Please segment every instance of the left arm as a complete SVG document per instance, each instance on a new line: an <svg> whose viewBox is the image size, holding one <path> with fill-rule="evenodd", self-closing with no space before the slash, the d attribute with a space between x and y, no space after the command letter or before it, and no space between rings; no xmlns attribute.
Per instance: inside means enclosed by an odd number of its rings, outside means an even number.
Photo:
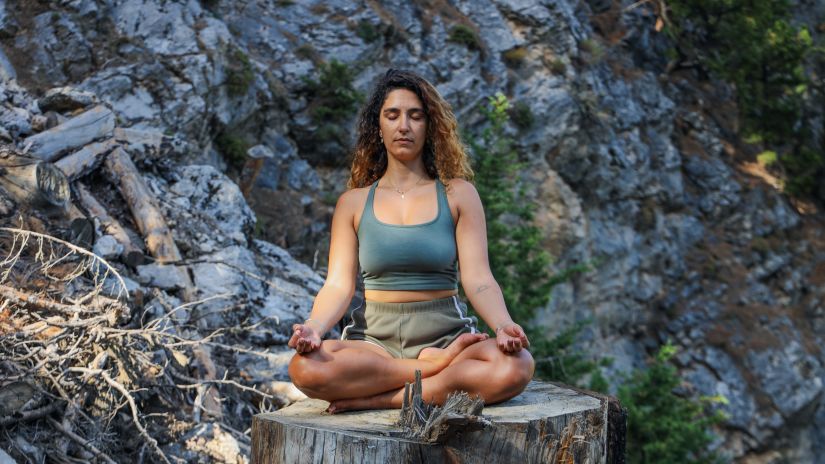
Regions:
<svg viewBox="0 0 825 464"><path fill-rule="evenodd" d="M522 328L512 320L507 310L501 289L493 276L489 266L485 217L480 198L474 186L466 181L455 179L450 182L458 209L458 219L456 227L456 239L459 262L461 283L466 295L473 307L490 327L495 328L498 347L504 352L513 353L529 346L529 342Z"/></svg>

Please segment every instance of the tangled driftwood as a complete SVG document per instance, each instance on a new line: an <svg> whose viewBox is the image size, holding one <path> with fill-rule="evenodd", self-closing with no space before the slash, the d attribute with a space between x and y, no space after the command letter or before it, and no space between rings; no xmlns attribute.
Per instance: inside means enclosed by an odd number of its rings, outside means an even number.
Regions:
<svg viewBox="0 0 825 464"><path fill-rule="evenodd" d="M185 434L207 424L214 435L229 434L240 449L231 460L244 463L250 444L248 424L253 414L285 404L287 398L272 390L265 391L227 376L235 352L267 358L269 353L256 351L241 343L244 333L255 329L243 325L200 331L195 323L180 315L222 295L196 301L185 263L150 188L132 160L136 156L161 156L175 145L161 133L114 128L115 119L109 108L98 106L78 114L62 124L21 141L18 146L0 143L0 209L13 204L20 210L14 215L4 212L9 227L0 227L0 447L18 458L42 463L46 456L53 462L178 462L194 459L185 444ZM182 303L169 301L166 294L154 288L142 297L164 308L151 314L141 301L130 301L122 270L140 265L144 258L174 264L183 284ZM113 238L124 250L111 255L112 263L88 250L96 229ZM99 189L90 188L90 173L115 187L126 206L111 214ZM82 232L62 233L71 218L73 224L87 224ZM33 224L32 229L11 223Z"/></svg>
<svg viewBox="0 0 825 464"><path fill-rule="evenodd" d="M213 378L203 379L191 370L199 350L226 343L213 342L222 330L215 331L204 337L181 335L169 323L177 308L145 324L131 313L124 281L113 266L88 251L48 235L12 228L0 228L0 243L5 257L0 263L0 401L0 426L14 431L20 441L33 444L51 457L96 458L105 462L140 461L172 462L158 444L157 433L169 434L172 425L188 419L178 411L182 405L204 405L205 397L227 402L248 402L251 395L264 410L281 403L279 398L233 380ZM239 441L248 447L249 439L238 423L224 423L220 427L235 433ZM45 423L61 437L57 439L42 430ZM127 430L134 430L130 442L123 442Z"/></svg>

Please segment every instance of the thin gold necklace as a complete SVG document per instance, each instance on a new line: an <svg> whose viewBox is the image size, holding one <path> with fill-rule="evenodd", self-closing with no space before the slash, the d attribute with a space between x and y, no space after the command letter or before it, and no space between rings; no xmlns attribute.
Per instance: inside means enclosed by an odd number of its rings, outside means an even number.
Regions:
<svg viewBox="0 0 825 464"><path fill-rule="evenodd" d="M405 194L420 185L421 181L423 180L423 176L420 176L417 182L411 187L406 190L402 190L397 187L388 175L384 177L386 177L391 186L401 197L403 199L405 198Z"/></svg>

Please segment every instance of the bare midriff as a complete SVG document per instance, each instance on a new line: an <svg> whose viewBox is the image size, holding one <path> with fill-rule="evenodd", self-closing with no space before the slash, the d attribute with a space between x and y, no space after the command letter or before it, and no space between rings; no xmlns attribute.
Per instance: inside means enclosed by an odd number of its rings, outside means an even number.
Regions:
<svg viewBox="0 0 825 464"><path fill-rule="evenodd" d="M422 301L426 301L444 298L455 295L459 292L454 289L449 289L445 290L365 290L365 300L384 303L401 303Z"/></svg>

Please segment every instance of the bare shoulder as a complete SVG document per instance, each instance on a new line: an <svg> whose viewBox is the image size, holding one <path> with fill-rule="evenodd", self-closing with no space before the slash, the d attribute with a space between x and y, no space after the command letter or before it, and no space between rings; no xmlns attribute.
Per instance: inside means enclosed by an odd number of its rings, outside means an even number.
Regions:
<svg viewBox="0 0 825 464"><path fill-rule="evenodd" d="M470 182L466 180L458 178L454 178L449 180L447 184L447 190L449 198L461 209L480 207L481 205L479 195L474 185Z"/></svg>
<svg viewBox="0 0 825 464"><path fill-rule="evenodd" d="M369 187L362 188L355 188L344 191L340 196L336 204L336 212L339 210L353 212L359 210L365 204L369 191Z"/></svg>

